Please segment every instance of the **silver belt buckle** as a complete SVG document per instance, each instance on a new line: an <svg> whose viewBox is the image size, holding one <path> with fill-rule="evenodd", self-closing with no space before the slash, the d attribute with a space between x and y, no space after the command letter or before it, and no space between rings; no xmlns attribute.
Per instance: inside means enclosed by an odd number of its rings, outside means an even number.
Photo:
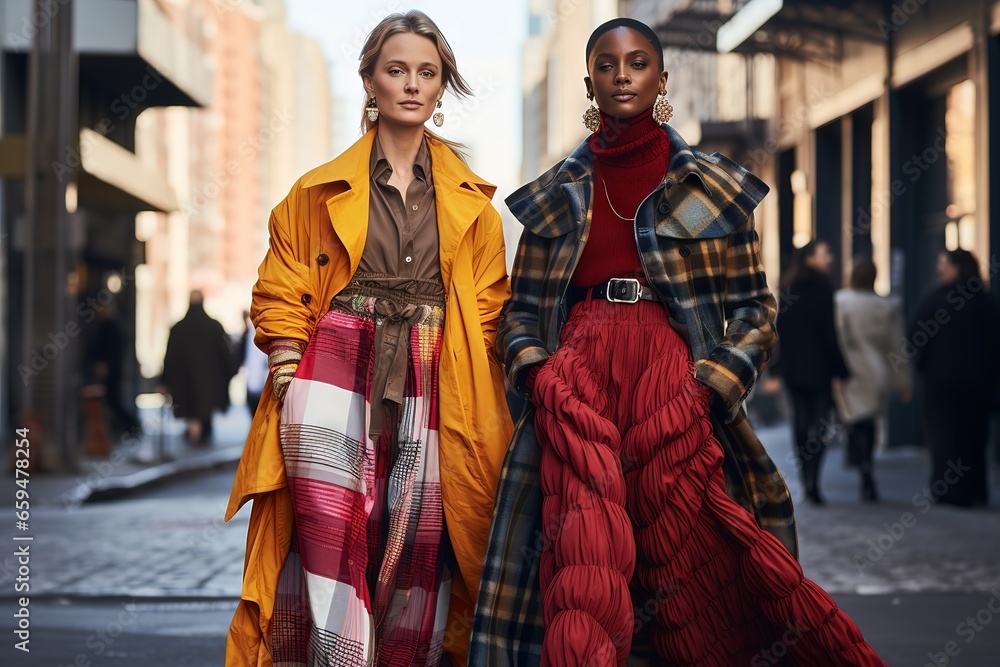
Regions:
<svg viewBox="0 0 1000 667"><path fill-rule="evenodd" d="M640 293L641 285L638 279L634 278L612 278L608 280L606 298L609 302L616 303L621 303L636 304L640 299ZM624 298L618 298L617 293L620 285L632 285L635 290L630 292L631 296ZM626 287L626 295L629 291Z"/></svg>

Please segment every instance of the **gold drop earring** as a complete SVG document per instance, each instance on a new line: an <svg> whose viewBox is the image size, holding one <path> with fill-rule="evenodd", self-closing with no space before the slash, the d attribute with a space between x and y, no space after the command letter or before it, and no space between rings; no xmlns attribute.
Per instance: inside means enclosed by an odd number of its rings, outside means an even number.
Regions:
<svg viewBox="0 0 1000 667"><path fill-rule="evenodd" d="M662 90L659 94L653 108L652 114L655 121L661 125L666 123L672 118L673 112L673 108L666 96L666 91Z"/></svg>
<svg viewBox="0 0 1000 667"><path fill-rule="evenodd" d="M444 124L444 115L442 111L438 111L433 114L432 120L435 126L440 127ZM442 105L442 101L440 98L436 103L436 108L441 109Z"/></svg>
<svg viewBox="0 0 1000 667"><path fill-rule="evenodd" d="M597 107L593 97L588 96L591 102L587 109L582 116L585 127L592 133L596 132L600 126L601 117L599 108Z"/></svg>
<svg viewBox="0 0 1000 667"><path fill-rule="evenodd" d="M366 112L368 120L373 123L376 122L379 116L379 110L377 106L375 97L373 95L368 101L366 108Z"/></svg>

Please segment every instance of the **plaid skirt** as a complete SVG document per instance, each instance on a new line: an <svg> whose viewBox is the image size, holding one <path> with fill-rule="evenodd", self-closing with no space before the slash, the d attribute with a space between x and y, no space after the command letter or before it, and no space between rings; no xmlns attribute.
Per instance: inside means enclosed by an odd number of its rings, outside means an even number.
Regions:
<svg viewBox="0 0 1000 667"><path fill-rule="evenodd" d="M283 401L280 436L295 525L291 550L280 574L270 635L273 664L277 667L335 665L347 667L437 665L441 662L454 560L445 531L438 459L437 400L438 365L444 321L443 299L420 297L394 290L361 288L345 298L340 295L317 325ZM383 387L372 387L380 376ZM382 372L388 364L397 372Z"/></svg>

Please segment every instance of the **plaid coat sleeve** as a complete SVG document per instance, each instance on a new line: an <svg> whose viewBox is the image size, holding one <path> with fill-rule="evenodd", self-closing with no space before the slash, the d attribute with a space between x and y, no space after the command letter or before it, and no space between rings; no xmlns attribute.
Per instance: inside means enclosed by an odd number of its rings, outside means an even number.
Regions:
<svg viewBox="0 0 1000 667"><path fill-rule="evenodd" d="M508 380L513 388L523 392L523 377L530 367L547 359L549 354L539 332L539 309L543 285L547 277L548 258L551 240L537 235L526 228L522 233L511 274L511 297L503 309L495 346L496 356L502 361Z"/></svg>
<svg viewBox="0 0 1000 667"><path fill-rule="evenodd" d="M767 361L776 339L774 324L777 310L775 298L768 288L759 250L759 237L755 229L752 213L742 226L729 235L725 259L725 292L723 304L726 327L724 336L706 358L699 360L695 366L695 377L713 389L721 398L729 414L728 421L733 419Z"/></svg>

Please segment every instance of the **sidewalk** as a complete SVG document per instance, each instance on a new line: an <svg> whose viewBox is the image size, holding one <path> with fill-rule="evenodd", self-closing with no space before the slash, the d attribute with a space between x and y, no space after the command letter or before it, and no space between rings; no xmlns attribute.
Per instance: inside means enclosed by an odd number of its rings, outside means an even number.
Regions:
<svg viewBox="0 0 1000 667"><path fill-rule="evenodd" d="M971 510L929 504L921 494L931 481L928 453L922 448L896 448L876 454L875 475L882 502L873 505L860 502L858 474L845 466L843 446L828 446L823 463L821 489L828 505L816 508L805 501L796 470L788 424L758 428L756 432L788 482L795 508L800 549L800 560L806 575L832 593L853 593L867 595L924 592L989 593L1000 584L1000 508L1000 476L995 465L991 472L991 508Z"/></svg>
<svg viewBox="0 0 1000 667"><path fill-rule="evenodd" d="M180 477L232 464L239 460L251 418L244 406L233 406L225 413L216 415L214 421L214 442L205 446L193 445L186 440L184 422L170 416L163 422L159 410L144 408L137 409L145 431L141 438L112 443L110 455L98 457L80 457L80 471L74 474L34 473L30 480L32 499L36 505L72 505L115 498ZM164 457L160 460L161 432Z"/></svg>

